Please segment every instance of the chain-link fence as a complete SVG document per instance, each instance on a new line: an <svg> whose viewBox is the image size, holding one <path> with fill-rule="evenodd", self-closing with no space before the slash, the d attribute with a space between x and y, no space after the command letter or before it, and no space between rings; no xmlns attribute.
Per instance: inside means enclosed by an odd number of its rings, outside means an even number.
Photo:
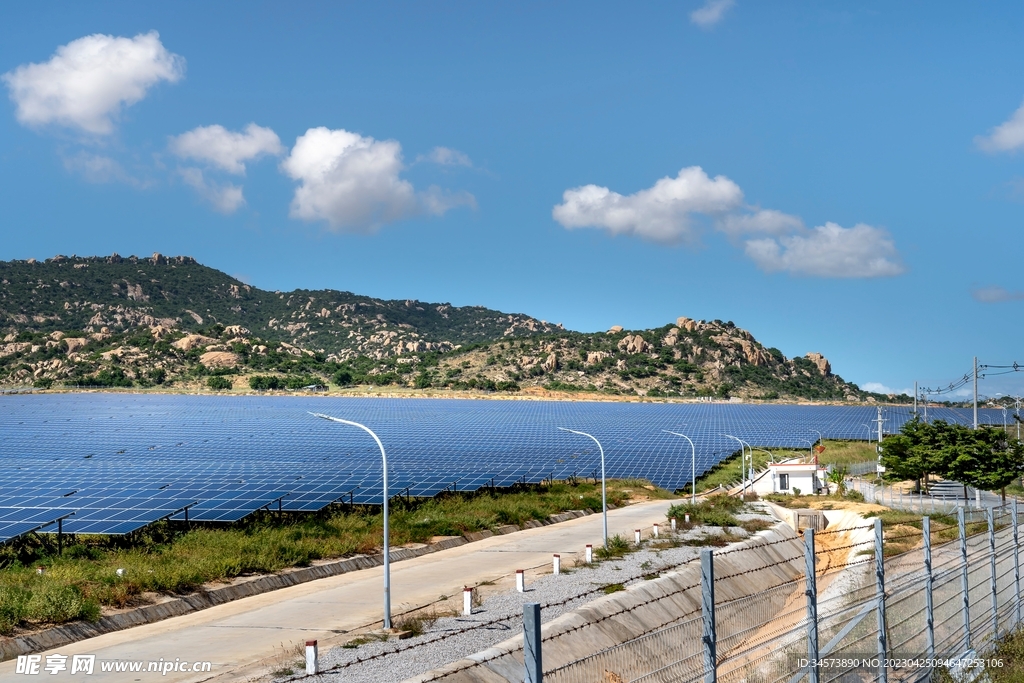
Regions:
<svg viewBox="0 0 1024 683"><path fill-rule="evenodd" d="M755 559L766 550L755 546L735 551L702 551L701 584L690 589L700 592L701 610L663 621L670 625L545 672L545 683L621 682L744 683L829 683L836 681L925 680L936 666L965 661L990 648L997 637L1016 627L1021 622L1020 566L1017 506L973 511L960 507L921 521L892 519L883 532L882 519L868 520L858 526L804 533L804 537L779 546L791 555L775 560L805 566L802 578L772 581L772 564ZM715 558L736 552L723 566L751 568L715 575Z"/></svg>

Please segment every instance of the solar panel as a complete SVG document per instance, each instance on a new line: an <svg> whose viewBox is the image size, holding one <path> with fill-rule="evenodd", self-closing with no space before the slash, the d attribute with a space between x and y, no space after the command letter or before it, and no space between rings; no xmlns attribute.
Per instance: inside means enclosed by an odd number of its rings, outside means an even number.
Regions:
<svg viewBox="0 0 1024 683"><path fill-rule="evenodd" d="M4 542L17 537L56 523L75 514L75 510L54 508L6 507L0 507L0 542Z"/></svg>
<svg viewBox="0 0 1024 683"><path fill-rule="evenodd" d="M2 396L0 507L76 509L78 513L64 525L67 533L127 533L161 518L183 519L186 505L190 521L234 522L262 508L313 512L333 503L379 504L382 493L381 453L363 430L313 417L309 413L323 413L363 423L377 432L388 452L390 494L427 498L445 490L466 491L572 477L599 477L599 451L591 439L557 429L565 427L594 434L605 448L608 477L647 479L670 490L681 488L739 449L729 433L756 447L806 449L819 438L858 439L875 438L875 406L753 405L749 404L341 398L321 397L241 397L108 394L19 394ZM909 408L885 407L884 432L895 432L910 416ZM929 418L969 424L970 411L929 407ZM1002 424L1001 410L981 410L982 422ZM695 458L687 441L664 430L684 433L694 441Z"/></svg>

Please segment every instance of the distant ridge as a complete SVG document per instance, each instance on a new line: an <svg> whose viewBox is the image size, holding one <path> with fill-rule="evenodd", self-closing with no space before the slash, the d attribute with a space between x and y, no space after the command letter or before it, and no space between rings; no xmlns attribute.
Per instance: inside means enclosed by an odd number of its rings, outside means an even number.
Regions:
<svg viewBox="0 0 1024 683"><path fill-rule="evenodd" d="M577 333L523 314L510 314L482 307L381 299L332 290L265 291L183 256L122 257L115 254L105 257L57 256L47 260L0 261L0 384L52 386L173 386L273 390L318 385L346 386L364 384L431 390L530 392L760 400L793 399L854 402L909 398L871 395L833 373L829 361L818 352L790 359L730 322L678 318L675 323L648 330L625 330L617 326L604 333Z"/></svg>

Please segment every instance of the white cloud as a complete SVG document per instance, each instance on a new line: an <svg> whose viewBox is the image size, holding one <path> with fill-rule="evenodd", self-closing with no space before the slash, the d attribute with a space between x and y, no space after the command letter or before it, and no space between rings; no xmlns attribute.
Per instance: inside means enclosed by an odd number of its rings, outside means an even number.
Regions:
<svg viewBox="0 0 1024 683"><path fill-rule="evenodd" d="M803 221L798 217L775 210L765 209L749 214L731 214L724 216L716 222L716 227L731 237L738 237L742 235L757 234L780 235L802 230L804 226Z"/></svg>
<svg viewBox="0 0 1024 683"><path fill-rule="evenodd" d="M472 167L473 165L468 155L460 151L440 146L433 148L428 155L418 157L416 161L428 161L439 165L448 166L459 166Z"/></svg>
<svg viewBox="0 0 1024 683"><path fill-rule="evenodd" d="M227 214L233 213L245 203L242 187L229 183L221 185L208 181L201 170L197 168L186 168L178 170L185 183L193 188L220 213Z"/></svg>
<svg viewBox="0 0 1024 683"><path fill-rule="evenodd" d="M555 220L568 229L588 227L604 228L613 234L629 234L662 243L694 242L698 235L692 221L692 214L720 215L735 209L741 205L743 195L739 186L725 176L709 177L700 166L682 168L676 178L666 177L658 180L653 187L625 196L604 187L593 184L566 190L563 195L563 202L553 208L552 214Z"/></svg>
<svg viewBox="0 0 1024 683"><path fill-rule="evenodd" d="M1024 105L1021 105L1008 120L992 129L988 136L977 136L974 141L981 149L991 152L1004 152L1024 148Z"/></svg>
<svg viewBox="0 0 1024 683"><path fill-rule="evenodd" d="M286 152L274 130L250 123L243 132L230 131L219 125L201 126L170 139L170 148L173 153L180 157L208 163L230 173L244 176L245 170L245 163L266 154L278 156Z"/></svg>
<svg viewBox="0 0 1024 683"><path fill-rule="evenodd" d="M742 189L729 178L721 175L711 178L698 165L682 169L676 178L664 177L648 188L627 196L594 184L565 190L562 203L552 209L553 218L566 228L603 228L614 235L625 234L664 244L695 243L700 235L700 216L708 219L735 244L743 238L744 253L766 272L785 271L792 274L825 277L858 278L895 276L905 271L893 241L885 230L862 224L847 229L830 222L808 231L800 217L772 209L744 206Z"/></svg>
<svg viewBox="0 0 1024 683"><path fill-rule="evenodd" d="M48 62L22 65L2 76L16 107L16 117L23 124L33 126L53 124L80 129L91 134L104 135L113 132L115 120L123 107L132 105L145 97L149 88L162 81L177 82L184 75L184 58L166 51L155 31L129 38L98 34L82 37L58 48Z"/></svg>
<svg viewBox="0 0 1024 683"><path fill-rule="evenodd" d="M861 389L868 392L887 395L900 395L900 394L912 396L914 392L912 388L895 390L879 382L867 382L860 386Z"/></svg>
<svg viewBox="0 0 1024 683"><path fill-rule="evenodd" d="M440 215L457 205L476 204L469 193L450 195L432 187L425 193L418 194L412 184L398 175L404 168L401 155L401 145L395 140L380 141L341 129L331 130L325 127L311 128L298 138L288 157L281 162L281 170L300 183L295 192L290 211L292 217L310 221L324 220L334 229L370 232L385 224L425 213Z"/></svg>
<svg viewBox="0 0 1024 683"><path fill-rule="evenodd" d="M419 198L424 211L433 215L440 216L451 209L461 206L477 207L475 197L470 193L463 191L453 193L442 189L437 186L429 186L425 192L420 193Z"/></svg>
<svg viewBox="0 0 1024 683"><path fill-rule="evenodd" d="M830 222L802 234L746 241L745 253L765 272L785 271L792 274L823 277L864 278L897 276L905 271L893 241L884 230L863 224L848 229Z"/></svg>
<svg viewBox="0 0 1024 683"><path fill-rule="evenodd" d="M120 163L111 157L81 151L73 156L62 158L66 170L80 174L87 182L96 183L122 182L137 187L142 187L146 184L128 174Z"/></svg>
<svg viewBox="0 0 1024 683"><path fill-rule="evenodd" d="M989 286L972 289L971 294L976 301L984 303L997 303L1024 299L1024 292L1008 290L1000 286Z"/></svg>
<svg viewBox="0 0 1024 683"><path fill-rule="evenodd" d="M735 0L707 0L703 6L693 11L690 15L691 22L697 25L703 29L709 29L715 25L723 19L726 12L735 5Z"/></svg>

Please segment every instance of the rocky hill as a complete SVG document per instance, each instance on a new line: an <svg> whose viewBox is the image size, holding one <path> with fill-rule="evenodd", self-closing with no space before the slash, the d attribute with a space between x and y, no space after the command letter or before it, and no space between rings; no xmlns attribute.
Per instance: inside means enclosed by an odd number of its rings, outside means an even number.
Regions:
<svg viewBox="0 0 1024 683"><path fill-rule="evenodd" d="M25 331L44 332L76 330L91 334L115 334L140 325L189 332L215 325L244 327L264 340L291 343L340 360L362 356L384 358L401 351L451 350L457 346L503 338L553 332L561 328L522 314L507 314L481 307L460 307L409 300L389 301L332 290L277 292L260 290L187 257L121 257L116 254L108 257L56 257L39 262L35 260L0 262L0 329L7 327L7 334Z"/></svg>
<svg viewBox="0 0 1024 683"><path fill-rule="evenodd" d="M826 358L817 352L790 359L730 322L677 319L675 324L649 330L612 329L601 333L578 333L520 314L507 314L480 307L457 307L413 301L387 301L333 290L278 292L263 291L185 257L155 256L151 257L57 257L43 261L0 261L0 384L39 386L174 386L270 390L325 385L372 385L437 390L540 393L567 392L595 395L863 401L883 400L834 375Z"/></svg>

